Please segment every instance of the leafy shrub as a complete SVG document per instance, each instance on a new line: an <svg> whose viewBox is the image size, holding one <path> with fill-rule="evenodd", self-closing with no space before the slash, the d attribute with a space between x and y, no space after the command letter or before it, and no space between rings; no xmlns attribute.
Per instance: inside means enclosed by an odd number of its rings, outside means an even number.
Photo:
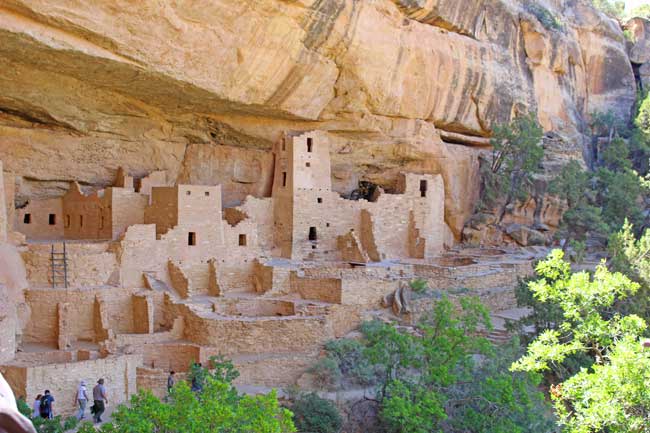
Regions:
<svg viewBox="0 0 650 433"><path fill-rule="evenodd" d="M291 408L294 415L295 425L299 432L320 433L337 433L342 427L343 421L336 407L331 401L321 398L315 392L303 395L299 395L295 401Z"/></svg>
<svg viewBox="0 0 650 433"><path fill-rule="evenodd" d="M428 287L426 280L420 279L415 279L409 283L410 287L415 293L419 294L423 294L427 291Z"/></svg>
<svg viewBox="0 0 650 433"><path fill-rule="evenodd" d="M601 210L596 202L597 193L591 189L589 173L583 169L577 161L572 160L564 166L559 174L549 185L549 192L567 203L567 209L562 216L559 229L556 236L565 238L565 247L568 247L573 240L584 241L589 233L606 233L608 228L602 218Z"/></svg>
<svg viewBox="0 0 650 433"><path fill-rule="evenodd" d="M313 376L315 385L322 389L336 389L341 379L341 372L337 363L335 360L329 357L322 358L308 370Z"/></svg>
<svg viewBox="0 0 650 433"><path fill-rule="evenodd" d="M340 339L330 341L326 343L325 348L327 352L327 357L335 362L342 377L349 379L352 383L365 386L374 384L377 379L375 370L363 355L364 346L360 341L352 339Z"/></svg>
<svg viewBox="0 0 650 433"><path fill-rule="evenodd" d="M570 246L572 250L571 259L573 263L579 264L583 262L586 256L587 249L585 241L571 240Z"/></svg>
<svg viewBox="0 0 650 433"><path fill-rule="evenodd" d="M56 416L52 419L45 419L40 417L33 418L32 422L37 432L42 433L63 433L68 429L64 428L63 421L61 416Z"/></svg>
<svg viewBox="0 0 650 433"><path fill-rule="evenodd" d="M64 431L72 430L72 429L76 428L79 423L79 420L74 416L70 416L65 419L63 423L63 427Z"/></svg>
<svg viewBox="0 0 650 433"><path fill-rule="evenodd" d="M488 212L499 206L498 221L502 220L507 206L517 200L524 201L529 197L533 186L533 175L541 171L541 163L544 153L541 143L543 132L534 114L518 117L508 124L495 126L491 143L493 147L491 155L487 160L482 160L481 169L481 199L479 206Z"/></svg>
<svg viewBox="0 0 650 433"><path fill-rule="evenodd" d="M590 367L581 369L569 378L551 387L551 394L564 432L571 433L600 432L647 432L650 402L647 398L647 379L650 375L650 354L641 339L648 326L643 319L635 315L611 314L617 300L634 296L640 286L622 274L610 272L603 262L592 275L586 272L572 273L570 264L564 260L562 251L554 249L545 261L540 262L536 268L538 279L529 286L535 297L541 301L557 305L563 311L556 330L547 330L528 346L527 353L511 366L515 371L548 371L552 365L564 364L568 356L578 354L589 357L594 361Z"/></svg>
<svg viewBox="0 0 650 433"><path fill-rule="evenodd" d="M591 0L594 7L613 18L622 19L625 9L625 1L621 0Z"/></svg>
<svg viewBox="0 0 650 433"><path fill-rule="evenodd" d="M380 431L399 433L428 433L432 431L489 433L500 432L526 432L545 433L553 431L553 419L549 417L548 408L536 387L540 376L526 373L513 373L507 370L515 355L500 363L504 352L500 347L498 355L492 345L479 334L479 330L491 329L488 311L475 297L459 298L460 308L444 297L437 301L429 315L419 323L416 330L408 330L377 320L362 323L359 327L364 339L356 341L349 340L340 345L329 343L329 356L336 359L357 360L369 366L374 373L377 411L382 426ZM355 374L353 368L345 368L347 374Z"/></svg>
<svg viewBox="0 0 650 433"><path fill-rule="evenodd" d="M203 388L199 393L192 390L186 381L179 381L172 389L166 403L147 391L142 391L132 397L129 405L121 405L111 414L112 421L102 425L98 431L102 433L198 432L227 433L287 433L296 431L292 421L292 413L279 405L275 389L266 395L240 395L234 386L227 381L236 373L230 362L215 357L211 362L218 367L212 372L196 364L194 374L203 380ZM91 423L84 423L78 433L96 433Z"/></svg>
<svg viewBox="0 0 650 433"><path fill-rule="evenodd" d="M614 311L620 314L635 314L650 322L650 231L646 230L637 240L634 234L632 225L627 220L622 229L611 237L608 246L609 252L611 257L610 266L613 271L621 272L640 285L640 289L635 295L622 299L617 300Z"/></svg>
<svg viewBox="0 0 650 433"><path fill-rule="evenodd" d="M526 5L526 9L537 18L544 27L548 30L562 30L562 25L554 15L547 9L543 6L539 4L535 3L531 1Z"/></svg>
<svg viewBox="0 0 650 433"><path fill-rule="evenodd" d="M32 409L26 401L22 398L19 398L16 400L18 409L21 414L28 418L31 418L32 413Z"/></svg>

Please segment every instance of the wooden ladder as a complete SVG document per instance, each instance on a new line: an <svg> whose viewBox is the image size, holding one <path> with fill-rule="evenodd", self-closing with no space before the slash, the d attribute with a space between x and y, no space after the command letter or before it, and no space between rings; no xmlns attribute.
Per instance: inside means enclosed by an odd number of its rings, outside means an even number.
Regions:
<svg viewBox="0 0 650 433"><path fill-rule="evenodd" d="M67 259L66 244L64 241L62 251L56 251L54 243L51 246L51 254L50 259L52 288L56 288L58 283L60 287L68 288L67 273Z"/></svg>

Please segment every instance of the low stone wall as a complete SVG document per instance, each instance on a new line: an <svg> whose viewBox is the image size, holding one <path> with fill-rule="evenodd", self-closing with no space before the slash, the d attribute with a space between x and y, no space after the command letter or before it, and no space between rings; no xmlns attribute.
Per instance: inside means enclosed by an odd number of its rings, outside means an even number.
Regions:
<svg viewBox="0 0 650 433"><path fill-rule="evenodd" d="M187 307L179 306L182 314L185 318L185 338L194 343L206 346L212 346L216 348L217 352L225 355L234 354L304 351L318 346L334 336L324 317L302 317L298 316L255 318L227 318L221 317L214 313L200 314L191 312Z"/></svg>
<svg viewBox="0 0 650 433"><path fill-rule="evenodd" d="M174 343L165 343L163 344L147 344L143 346L143 365L148 368L157 369L161 369L168 372L172 370L178 372L184 372L188 370L192 362L199 362L201 359L201 350L200 346L190 344Z"/></svg>
<svg viewBox="0 0 650 433"><path fill-rule="evenodd" d="M19 366L11 365L0 367L0 369L17 396L24 397L30 402L46 389L50 390L55 399L54 409L55 415L71 415L75 413L74 399L80 381L85 379L89 394L99 378L104 378L110 403L114 405L127 402L132 394L136 393L136 368L142 364L142 355L121 355L94 360L33 366Z"/></svg>
<svg viewBox="0 0 650 433"><path fill-rule="evenodd" d="M286 387L296 384L297 380L318 360L318 351L309 353L301 354L273 354L265 356L261 358L253 357L241 357L232 360L240 375L235 382L236 385L250 385L272 387Z"/></svg>
<svg viewBox="0 0 650 433"><path fill-rule="evenodd" d="M290 301L263 299L246 299L242 298L238 299L229 298L224 298L214 303L215 312L225 315L232 316L259 317L290 316L295 315L294 303Z"/></svg>
<svg viewBox="0 0 650 433"><path fill-rule="evenodd" d="M399 280L393 280L373 279L369 278L367 279L356 279L352 280L346 279L342 279L342 292L341 303L345 305L356 305L365 306L369 308L373 308L380 307L383 297L393 292L399 287Z"/></svg>
<svg viewBox="0 0 650 433"><path fill-rule="evenodd" d="M342 297L342 283L340 279L336 278L322 278L318 277L312 278L304 278L300 276L295 272L291 272L291 291L299 294L304 299L308 299L334 303L341 303Z"/></svg>

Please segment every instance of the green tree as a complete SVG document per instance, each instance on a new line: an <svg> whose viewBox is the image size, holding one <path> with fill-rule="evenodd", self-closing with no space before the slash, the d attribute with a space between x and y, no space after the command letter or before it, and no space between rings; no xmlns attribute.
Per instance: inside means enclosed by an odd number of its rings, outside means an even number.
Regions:
<svg viewBox="0 0 650 433"><path fill-rule="evenodd" d="M626 15L626 19L631 19L637 17L644 18L650 20L650 4L646 4L644 5L640 5L630 10Z"/></svg>
<svg viewBox="0 0 650 433"><path fill-rule="evenodd" d="M579 241L584 241L589 232L606 233L607 227L603 221L600 208L594 204L595 195L590 186L590 177L588 172L582 169L578 162L573 160L564 166L559 175L549 184L549 192L567 203L567 208L562 217L557 235L565 238L564 250L570 245L572 240Z"/></svg>
<svg viewBox="0 0 650 433"><path fill-rule="evenodd" d="M647 379L650 375L650 353L644 346L641 337L646 328L646 321L635 315L620 315L611 311L617 301L634 295L640 286L620 273L612 273L602 263L591 276L588 272L571 273L570 263L563 260L563 252L555 249L547 259L539 263L536 268L538 279L529 284L530 289L539 301L555 304L562 309L562 319L555 329L544 330L528 347L527 353L511 366L514 371L543 371L565 362L571 355L584 354L594 359L590 368L584 368L563 382L552 387L551 394L564 431L569 433L608 432L650 432L650 401L647 394Z"/></svg>
<svg viewBox="0 0 650 433"><path fill-rule="evenodd" d="M541 144L543 132L534 113L528 115L515 118L510 124L494 126L491 144L493 148L490 160L481 166L482 178L482 206L489 208L500 207L498 211L499 221L503 218L506 208L516 200L523 201L530 196L533 184L533 176L541 171L541 163L544 153Z"/></svg>
<svg viewBox="0 0 650 433"><path fill-rule="evenodd" d="M154 432L177 433L247 433L251 432L270 433L296 432L290 411L280 407L275 390L265 395L252 396L239 394L231 382L237 375L231 363L225 360L216 358L211 361L215 367L213 371L204 370L200 376L203 380L203 388L200 393L192 391L187 382L183 381L176 384L171 391L166 403L147 391L142 391L132 397L129 405L120 405L111 417L111 422L102 425L99 431L103 433L149 433ZM91 423L84 423L78 433L96 433ZM194 375L199 372L195 368Z"/></svg>
<svg viewBox="0 0 650 433"><path fill-rule="evenodd" d="M625 220L629 219L634 225L638 227L642 226L644 218L640 203L641 196L643 192L642 183L637 173L629 169L617 171L610 170L606 168L600 168L597 173L599 188L600 202L602 206L602 212L603 220L609 227L610 233L615 231L621 228Z"/></svg>
<svg viewBox="0 0 650 433"><path fill-rule="evenodd" d="M624 14L625 8L625 1L619 0L592 0L593 5L598 9L604 13L614 18L618 19L622 19Z"/></svg>
<svg viewBox="0 0 650 433"><path fill-rule="evenodd" d="M464 297L457 306L445 297L437 301L430 312L412 332L378 320L363 323L360 329L364 338L357 342L329 346L337 353L328 355L350 374L357 374L359 370L350 368L350 360L355 360L363 365L364 377L371 377L377 391L376 402L379 408L379 416L386 431L406 433L440 431L455 433L471 431L478 433L550 432L554 423L549 417L542 396L535 388L540 377L526 373L513 373L508 370L509 363L498 364L507 351L500 347L498 356L491 344L478 331L491 329L488 311L476 298Z"/></svg>
<svg viewBox="0 0 650 433"><path fill-rule="evenodd" d="M646 322L650 321L650 231L646 230L638 240L634 234L632 225L626 220L622 229L611 237L608 246L610 257L611 269L622 273L640 284L640 289L635 295L623 300L619 300L616 305L616 311L620 314L636 314L643 318Z"/></svg>
<svg viewBox="0 0 650 433"><path fill-rule="evenodd" d="M293 413L296 426L299 432L314 433L336 433L340 431L343 421L336 407L331 401L321 398L314 392L297 396L294 403L291 407Z"/></svg>

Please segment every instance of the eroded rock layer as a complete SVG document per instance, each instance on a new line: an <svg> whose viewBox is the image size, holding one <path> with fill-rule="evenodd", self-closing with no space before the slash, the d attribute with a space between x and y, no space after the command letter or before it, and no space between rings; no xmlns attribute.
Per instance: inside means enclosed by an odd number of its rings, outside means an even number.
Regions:
<svg viewBox="0 0 650 433"><path fill-rule="evenodd" d="M477 195L477 156L495 122L505 122L518 113L534 109L547 132L553 130L563 139L550 160L557 163L582 156L583 133L589 112L611 110L628 117L637 90L623 35L617 23L578 0L552 0L541 6L558 22L552 26L518 0L246 0L151 2L68 0L4 0L0 6L0 158L16 177L16 202L19 206L31 198L63 195L73 180L88 188L111 184L120 165L134 175L165 169L173 181L224 185L224 205L239 203L246 195L268 196L273 171L270 148L285 130L327 129L332 135L333 187L341 193L350 193L362 178L390 189L399 171L441 173L446 183L446 221L458 238Z"/></svg>

